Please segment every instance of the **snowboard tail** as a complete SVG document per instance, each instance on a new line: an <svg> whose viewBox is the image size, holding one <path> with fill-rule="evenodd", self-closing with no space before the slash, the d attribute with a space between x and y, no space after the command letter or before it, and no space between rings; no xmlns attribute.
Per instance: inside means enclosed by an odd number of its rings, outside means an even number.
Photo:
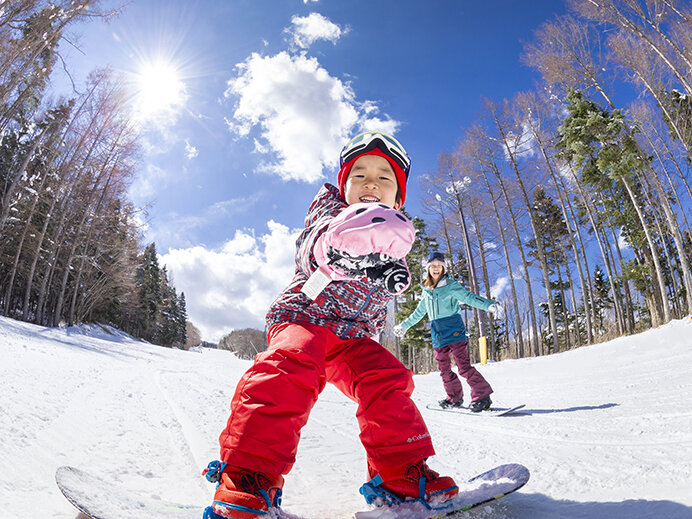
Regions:
<svg viewBox="0 0 692 519"><path fill-rule="evenodd" d="M101 478L74 467L64 466L56 470L55 479L60 490L70 503L79 511L91 519L154 519L158 518L183 519L201 519L203 512L203 508L194 506L182 505L154 499L147 496L128 491L111 482L107 482Z"/></svg>

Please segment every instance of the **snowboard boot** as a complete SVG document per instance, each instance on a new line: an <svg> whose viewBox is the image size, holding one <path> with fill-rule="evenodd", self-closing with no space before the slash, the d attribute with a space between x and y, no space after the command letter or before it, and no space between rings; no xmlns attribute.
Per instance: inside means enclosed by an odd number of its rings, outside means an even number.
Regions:
<svg viewBox="0 0 692 519"><path fill-rule="evenodd" d="M473 412L480 412L486 410L490 408L492 402L489 395L474 401L470 403L469 409Z"/></svg>
<svg viewBox="0 0 692 519"><path fill-rule="evenodd" d="M205 509L203 519L255 519L266 515L271 508L279 508L281 500L282 487L284 481L282 476L263 473L226 465L217 461L210 463L204 474L209 481L219 483L214 496L213 505Z"/></svg>
<svg viewBox="0 0 692 519"><path fill-rule="evenodd" d="M454 401L450 400L449 398L445 398L438 403L439 406L444 409L451 408L459 408L463 407L463 398L458 399L460 400Z"/></svg>
<svg viewBox="0 0 692 519"><path fill-rule="evenodd" d="M419 462L388 470L376 471L368 464L368 474L371 479L360 488L360 492L365 498L367 503L379 506L391 506L405 501L420 500L427 504L433 504L452 498L458 493L458 488L454 481L451 477L441 476L427 466L424 459Z"/></svg>

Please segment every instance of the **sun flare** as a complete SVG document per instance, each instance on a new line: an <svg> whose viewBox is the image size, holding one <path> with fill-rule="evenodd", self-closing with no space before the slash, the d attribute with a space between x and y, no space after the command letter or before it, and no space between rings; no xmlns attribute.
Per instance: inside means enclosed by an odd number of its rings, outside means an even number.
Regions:
<svg viewBox="0 0 692 519"><path fill-rule="evenodd" d="M177 68L171 63L160 60L141 64L136 80L136 98L137 110L142 118L148 119L172 110L182 105L186 99L185 85L181 80Z"/></svg>

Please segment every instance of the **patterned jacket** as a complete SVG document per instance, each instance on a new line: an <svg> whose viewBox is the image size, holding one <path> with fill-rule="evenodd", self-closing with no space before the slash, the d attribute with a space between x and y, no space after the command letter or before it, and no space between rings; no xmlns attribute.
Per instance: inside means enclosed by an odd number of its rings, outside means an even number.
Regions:
<svg viewBox="0 0 692 519"><path fill-rule="evenodd" d="M296 242L296 270L292 281L288 286L271 305L266 318L267 327L284 322L307 322L325 327L343 339L376 336L383 329L387 311L386 306L393 297L391 293L380 286L365 280L333 281L312 301L300 290L313 272L318 268L313 249L318 238L327 228L332 219L348 206L340 196L338 188L330 184L325 184L320 190L311 204L305 219L305 227Z"/></svg>

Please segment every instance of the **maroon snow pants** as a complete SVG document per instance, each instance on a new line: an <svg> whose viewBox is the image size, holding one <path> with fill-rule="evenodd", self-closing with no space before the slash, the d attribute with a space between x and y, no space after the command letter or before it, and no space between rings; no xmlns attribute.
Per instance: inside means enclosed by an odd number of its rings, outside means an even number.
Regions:
<svg viewBox="0 0 692 519"><path fill-rule="evenodd" d="M463 341L438 348L435 349L435 358L438 364L443 382L444 388L450 401L455 402L463 398L463 390L462 385L457 375L452 371L451 356L453 356L458 368L460 375L465 378L471 389L471 397L472 401L480 399L491 394L493 391L491 387L478 370L471 366L467 346L467 342Z"/></svg>

